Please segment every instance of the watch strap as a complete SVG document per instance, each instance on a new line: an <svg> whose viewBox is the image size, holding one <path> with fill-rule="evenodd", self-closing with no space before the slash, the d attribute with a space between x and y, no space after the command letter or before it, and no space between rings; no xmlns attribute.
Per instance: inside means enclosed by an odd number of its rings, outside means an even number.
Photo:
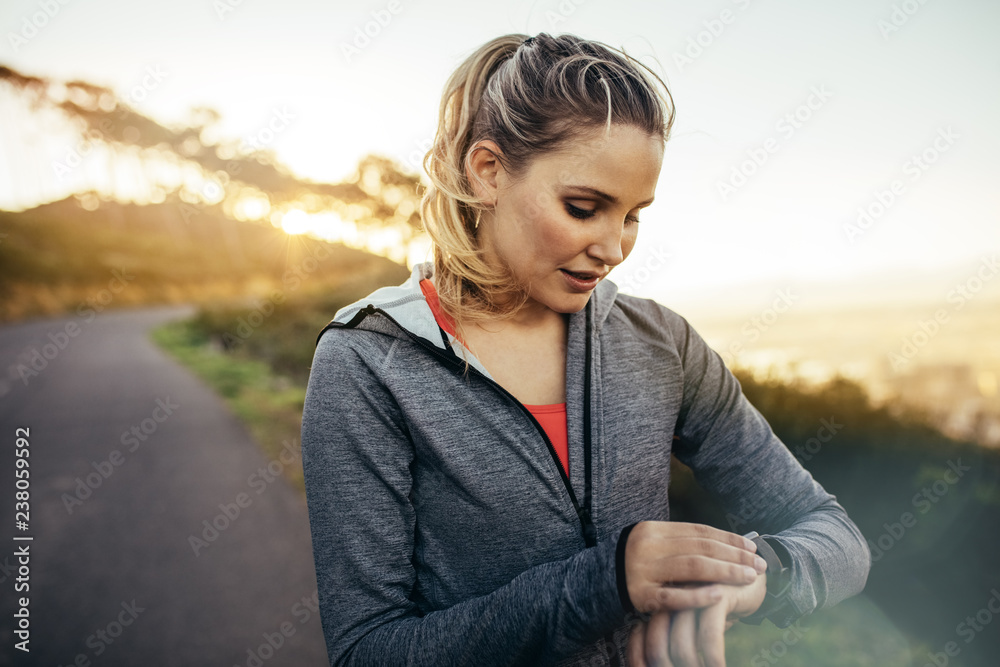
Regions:
<svg viewBox="0 0 1000 667"><path fill-rule="evenodd" d="M783 628L788 626L799 616L788 595L791 584L791 573L792 559L786 548L776 539L769 535L762 536L754 532L744 535L757 545L757 553L767 562L767 589L765 598L756 612L740 619L744 622L753 625L758 625L767 617L777 626Z"/></svg>

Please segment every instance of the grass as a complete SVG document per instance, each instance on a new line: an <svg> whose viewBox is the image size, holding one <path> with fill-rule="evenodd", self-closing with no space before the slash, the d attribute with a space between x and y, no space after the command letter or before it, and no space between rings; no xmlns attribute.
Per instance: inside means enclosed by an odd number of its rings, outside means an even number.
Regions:
<svg viewBox="0 0 1000 667"><path fill-rule="evenodd" d="M167 323L152 332L153 340L212 387L247 427L267 458L275 461L285 449L295 453L295 463L283 467L287 479L304 494L300 436L303 407L316 336L337 310L381 286L398 284L410 274L409 269L374 257L365 270L332 284L315 280L307 287L274 292L282 297L276 301L244 300L203 304L192 319Z"/></svg>
<svg viewBox="0 0 1000 667"><path fill-rule="evenodd" d="M777 665L787 667L910 667L915 656L925 656L930 647L913 645L904 632L897 628L874 602L863 594L849 599L834 607L801 619L785 629L778 628L767 621L756 627L738 622L726 635L726 665L758 667Z"/></svg>
<svg viewBox="0 0 1000 667"><path fill-rule="evenodd" d="M171 322L152 331L152 338L157 344L194 372L219 394L247 427L268 458L275 460L287 444L296 456L295 464L282 466L287 479L304 494L300 436L305 387L296 384L286 377L273 372L267 363L223 350L191 320Z"/></svg>

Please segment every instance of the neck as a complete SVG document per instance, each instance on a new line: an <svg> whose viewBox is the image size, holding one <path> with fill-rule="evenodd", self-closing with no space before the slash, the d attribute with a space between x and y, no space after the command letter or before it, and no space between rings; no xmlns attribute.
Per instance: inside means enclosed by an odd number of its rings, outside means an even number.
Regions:
<svg viewBox="0 0 1000 667"><path fill-rule="evenodd" d="M488 331L497 331L497 324L502 329L511 329L525 331L530 331L547 328L557 322L568 323L568 315L554 311L533 299L529 298L515 314L505 318L480 322L475 326ZM429 281L437 288L435 277L431 276Z"/></svg>
<svg viewBox="0 0 1000 667"><path fill-rule="evenodd" d="M510 323L519 328L530 329L547 326L556 319L561 319L563 315L530 298L516 313L509 318Z"/></svg>

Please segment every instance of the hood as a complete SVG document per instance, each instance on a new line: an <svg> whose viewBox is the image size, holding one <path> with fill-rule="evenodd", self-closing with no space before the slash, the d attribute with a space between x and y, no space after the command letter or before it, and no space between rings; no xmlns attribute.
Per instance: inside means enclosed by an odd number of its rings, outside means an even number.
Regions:
<svg viewBox="0 0 1000 667"><path fill-rule="evenodd" d="M488 373L469 350L453 336L440 329L419 285L420 281L433 276L433 262L426 261L413 266L409 279L399 285L379 288L368 295L338 310L331 323L347 324L363 308L370 306L382 310L412 334L426 340L442 350L447 350L442 334L447 337L451 349L458 352L480 371L489 377ZM618 286L606 278L598 283L585 309L571 315L571 328L574 318L583 318L587 308L594 308L595 330L599 330L611 309L618 292ZM327 325L320 336L331 326Z"/></svg>

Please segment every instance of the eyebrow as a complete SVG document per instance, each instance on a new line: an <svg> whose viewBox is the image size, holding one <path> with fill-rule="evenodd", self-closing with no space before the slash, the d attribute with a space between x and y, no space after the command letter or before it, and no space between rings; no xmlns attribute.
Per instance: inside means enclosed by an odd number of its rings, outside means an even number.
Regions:
<svg viewBox="0 0 1000 667"><path fill-rule="evenodd" d="M611 204L618 204L619 200L614 196L604 192L598 189L586 186L570 185L566 187L571 189L588 193L606 201ZM636 206L648 206L654 201L654 197L640 203Z"/></svg>

